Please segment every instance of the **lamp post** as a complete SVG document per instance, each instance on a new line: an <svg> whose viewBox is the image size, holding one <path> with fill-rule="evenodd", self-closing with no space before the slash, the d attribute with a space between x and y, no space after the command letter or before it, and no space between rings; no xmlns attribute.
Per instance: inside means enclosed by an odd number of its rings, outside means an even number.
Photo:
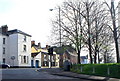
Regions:
<svg viewBox="0 0 120 81"><path fill-rule="evenodd" d="M59 10L59 32L60 38L59 43L61 48L61 24L60 11L60 7L58 8ZM53 11L55 9L50 9L50 11Z"/></svg>

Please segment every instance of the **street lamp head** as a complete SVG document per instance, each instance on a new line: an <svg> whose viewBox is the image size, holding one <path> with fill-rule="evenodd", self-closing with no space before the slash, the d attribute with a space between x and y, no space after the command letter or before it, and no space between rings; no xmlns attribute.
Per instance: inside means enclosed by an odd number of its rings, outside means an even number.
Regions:
<svg viewBox="0 0 120 81"><path fill-rule="evenodd" d="M53 11L53 9L48 9L51 11Z"/></svg>

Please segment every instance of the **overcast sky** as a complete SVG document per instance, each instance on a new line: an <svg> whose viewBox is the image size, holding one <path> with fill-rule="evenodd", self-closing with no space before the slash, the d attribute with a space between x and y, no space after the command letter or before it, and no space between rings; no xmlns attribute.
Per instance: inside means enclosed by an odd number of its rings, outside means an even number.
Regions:
<svg viewBox="0 0 120 81"><path fill-rule="evenodd" d="M31 35L32 35L32 40L35 40L37 44L39 41L43 47L44 46L47 44L50 44L48 43L48 39L47 37L49 36L51 28L52 28L52 26L50 22L50 18L52 17L52 13L54 12L50 12L49 9L53 8L57 5L63 3L61 2L65 0L0 0L0 26L5 25L7 24L9 29L10 30L14 29L18 29ZM116 0L114 1L118 1L120 0Z"/></svg>

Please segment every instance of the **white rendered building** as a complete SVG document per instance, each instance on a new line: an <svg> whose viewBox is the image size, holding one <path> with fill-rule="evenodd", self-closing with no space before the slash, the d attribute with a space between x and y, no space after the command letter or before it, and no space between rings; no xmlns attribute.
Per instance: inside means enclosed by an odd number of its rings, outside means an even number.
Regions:
<svg viewBox="0 0 120 81"><path fill-rule="evenodd" d="M8 28L6 24L4 27L3 25L0 29L0 56L1 54L0 58L2 63L6 63L12 66L21 67L30 67L31 65L31 35L25 33L19 30L16 30L18 29L8 31Z"/></svg>

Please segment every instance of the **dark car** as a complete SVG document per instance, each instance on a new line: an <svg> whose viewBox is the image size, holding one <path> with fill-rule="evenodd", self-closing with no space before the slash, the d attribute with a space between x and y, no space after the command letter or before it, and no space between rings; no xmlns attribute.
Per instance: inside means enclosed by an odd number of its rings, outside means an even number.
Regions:
<svg viewBox="0 0 120 81"><path fill-rule="evenodd" d="M0 63L0 68L10 68L10 65L3 63L1 65Z"/></svg>

